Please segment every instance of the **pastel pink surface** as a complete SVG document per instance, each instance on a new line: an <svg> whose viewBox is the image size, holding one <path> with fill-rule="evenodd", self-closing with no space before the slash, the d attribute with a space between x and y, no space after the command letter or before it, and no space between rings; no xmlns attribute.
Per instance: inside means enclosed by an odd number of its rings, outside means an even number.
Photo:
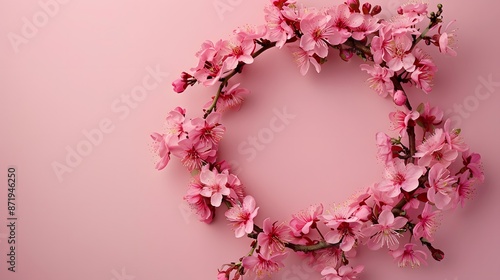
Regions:
<svg viewBox="0 0 500 280"><path fill-rule="evenodd" d="M200 224L182 200L190 176L175 159L162 173L155 171L149 133L161 130L166 113L176 105L186 106L189 116L196 116L214 91L197 86L181 95L173 93L170 84L181 72L195 65L195 54L203 40L225 38L238 26L263 23L263 8L268 0L246 1L213 0L207 1L66 1L16 52L9 39L9 33L21 34L25 16L30 21L44 9L37 0L15 2L1 0L0 81L2 86L0 168L0 279L12 280L157 279L215 279L217 268L244 255L249 249L249 240L235 239L220 210L214 225ZM349 196L381 178L382 170L375 158L375 132L388 130L388 113L395 108L390 101L379 98L365 83L367 75L359 70L358 58L347 64L332 56L320 75L311 73L302 78L286 49L266 52L238 79L252 91L240 112L226 114L223 120L228 130L222 142L222 155L239 167L239 176L260 207L257 223L267 217L285 222L294 213L314 203L332 204L345 201ZM473 150L483 154L486 182L464 209L443 215L442 225L436 235L436 245L447 254L440 264L429 259L430 265L417 269L400 269L386 252L360 251L358 262L366 266L361 279L495 279L500 272L496 255L500 246L498 221L500 191L496 186L500 176L496 171L500 150L496 145L500 132L498 112L500 108L500 73L494 47L500 44L500 39L490 33L500 23L495 15L499 5L482 0L466 4L455 1L444 1L446 20L457 19L459 39L459 57L450 58L431 51L439 68L433 92L427 96L419 91L412 91L412 102L427 100L441 107L460 124L464 137ZM18 168L17 273L7 272L7 178L7 168L11 164ZM271 141L249 161L249 154L238 152L238 146L268 127L276 112L285 110L294 116L282 131L274 133ZM59 177L54 171L54 162L65 163L69 149L75 149L86 140L85 132L105 130L84 158ZM271 279L319 279L320 275L310 271L298 257L287 260L289 266ZM146 80L154 84L140 99L130 99L131 93ZM333 1L301 1L319 7L333 4ZM384 7L396 8L400 1L378 1ZM486 78L495 81L488 87L483 85ZM220 3L226 4L226 10L217 12Z"/></svg>

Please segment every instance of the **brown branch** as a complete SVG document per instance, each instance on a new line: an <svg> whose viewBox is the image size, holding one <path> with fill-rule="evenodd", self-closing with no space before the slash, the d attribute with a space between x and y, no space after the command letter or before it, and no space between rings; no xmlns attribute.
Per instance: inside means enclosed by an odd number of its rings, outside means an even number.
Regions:
<svg viewBox="0 0 500 280"><path fill-rule="evenodd" d="M302 245L290 243L285 243L285 247L289 248L296 252L298 251L306 253L315 251L328 248L334 247L338 247L340 245L336 244L332 244L325 241L320 241L319 243L311 245Z"/></svg>

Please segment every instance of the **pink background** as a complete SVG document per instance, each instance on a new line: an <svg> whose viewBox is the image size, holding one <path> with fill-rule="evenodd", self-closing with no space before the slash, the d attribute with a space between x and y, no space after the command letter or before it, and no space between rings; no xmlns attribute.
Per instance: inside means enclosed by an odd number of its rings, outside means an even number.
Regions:
<svg viewBox="0 0 500 280"><path fill-rule="evenodd" d="M182 199L190 176L175 159L162 173L155 170L149 135L152 131L162 131L165 114L176 105L186 106L191 117L199 114L202 106L214 92L198 86L181 95L173 94L170 84L180 73L196 64L194 55L203 40L226 38L236 26L263 23L263 7L269 0L116 1L66 0L52 7L53 15L44 18L42 6L35 0L0 0L0 78L2 95L0 126L0 280L107 280L214 279L221 264L236 260L248 251L249 239L236 239L222 218L209 226L199 223ZM382 170L375 158L374 133L388 130L387 114L394 108L390 101L379 98L365 83L367 76L359 70L357 58L347 64L332 56L320 75L311 73L301 78L288 52L272 50L266 53L239 80L253 92L238 115L230 112L224 119L228 131L222 144L223 156L239 166L239 175L261 208L257 221L261 222L266 217L286 221L292 214L314 202L328 205L346 200L352 193L380 179ZM446 20L458 19L459 58L444 57L431 50L440 69L436 78L434 92L428 96L415 90L412 95L413 105L424 99L447 110L447 114L460 122L464 136L474 151L482 153L487 180L465 208L442 216L442 226L436 236L436 245L447 253L444 261L417 269L399 269L387 253L361 250L359 261L367 267L361 279L456 280L497 279L500 269L498 264L500 196L499 147L500 86L483 87L481 93L488 96L480 100L474 95L482 77L500 81L497 51L500 41L495 30L499 25L497 5L485 0L471 2L443 1ZM6 272L7 236L6 218L7 168L11 164L18 168L17 196L17 273ZM249 161L248 154L238 153L238 145L268 127L276 109L285 109L296 117ZM300 259L292 257L286 268L271 279L293 280L320 279L318 274L310 272ZM87 154L58 178L53 168L54 163L64 164L69 150L79 146ZM8 38L14 33L21 37L25 18L32 22L34 17L40 27L28 31L23 43L14 47ZM95 131L103 121L106 132L85 150L85 131ZM144 79L155 85L138 98L127 100ZM147 67L171 74L152 79ZM323 6L333 1L302 1L308 5ZM397 7L398 0L380 1L386 7ZM226 4L228 10L218 13L213 4ZM463 115L454 111L454 106L464 106Z"/></svg>

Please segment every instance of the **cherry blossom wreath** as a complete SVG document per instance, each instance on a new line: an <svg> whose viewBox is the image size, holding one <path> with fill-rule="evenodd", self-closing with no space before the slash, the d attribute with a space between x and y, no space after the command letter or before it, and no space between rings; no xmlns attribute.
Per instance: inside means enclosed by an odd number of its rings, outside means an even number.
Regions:
<svg viewBox="0 0 500 280"><path fill-rule="evenodd" d="M413 109L403 85L414 86L427 93L431 92L433 78L437 70L432 58L419 47L419 43L437 47L441 53L456 55L453 45L455 35L449 27L453 22L443 25L443 6L439 4L436 12L428 12L428 4L415 2L398 7L396 15L389 19L380 18L381 7L353 0L324 9L305 7L294 0L271 0L265 11L266 25L237 28L230 40L205 41L196 55L199 59L198 65L173 82L174 91L181 93L189 86L200 84L207 86L218 85L217 92L203 110L203 116L187 120L185 109L178 107L168 113L166 120L168 129L164 134L152 133L153 146L160 159L156 166L159 171L168 164L171 155L176 156L193 175L185 199L204 223L211 223L217 207L228 206L225 216L234 227L235 237L240 238L246 236L252 240L250 251L237 261L222 266L218 271L217 279L244 279L247 275L260 277L268 275L284 267L283 260L291 252L300 253L327 280L342 280L357 279L364 266L351 266L358 246L365 245L374 250L386 248L400 266L419 266L426 263L428 252L437 261L444 259L444 253L431 244L441 211L455 208L471 196L476 186L484 181L480 155L469 151L460 134L460 129L452 128L450 120L443 120L443 111L426 103ZM230 81L261 54L271 48L282 48L287 44L301 72L305 76L311 65L319 73L331 49L337 50L343 60L348 61L355 55L366 62L360 68L369 74L368 85L382 97L390 96L399 109L388 116L397 135L393 137L381 132L376 134L377 156L385 167L384 178L354 196L350 201L327 210L320 204L293 215L288 225L266 218L261 227L253 223L259 209L254 198L246 193L239 178L233 173L228 163L218 158L218 147L226 128L221 123L221 113L230 108L239 108L249 91ZM428 24L419 28L422 21Z"/></svg>

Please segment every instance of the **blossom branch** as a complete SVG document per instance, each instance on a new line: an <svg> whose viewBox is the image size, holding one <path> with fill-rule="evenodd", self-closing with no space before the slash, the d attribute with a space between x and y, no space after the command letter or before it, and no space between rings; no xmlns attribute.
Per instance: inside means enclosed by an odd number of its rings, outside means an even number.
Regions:
<svg viewBox="0 0 500 280"><path fill-rule="evenodd" d="M211 112L216 110L217 101L218 101L220 97L225 86L228 84L229 80L237 74L241 73L243 68L245 64L241 62L240 62L237 67L233 70L226 76L225 77L220 79L220 84L217 92L210 107L205 111L204 118L206 119ZM277 45L276 44L275 42L266 41L264 40L259 43L262 47L254 53L253 52L252 56L254 59L267 50Z"/></svg>
<svg viewBox="0 0 500 280"><path fill-rule="evenodd" d="M428 26L426 28L414 41L410 50L411 51L415 48L420 41L425 38L428 32L435 26L442 22L443 4L439 4L437 5L438 9L437 13L433 12L431 14L430 18L430 22Z"/></svg>

